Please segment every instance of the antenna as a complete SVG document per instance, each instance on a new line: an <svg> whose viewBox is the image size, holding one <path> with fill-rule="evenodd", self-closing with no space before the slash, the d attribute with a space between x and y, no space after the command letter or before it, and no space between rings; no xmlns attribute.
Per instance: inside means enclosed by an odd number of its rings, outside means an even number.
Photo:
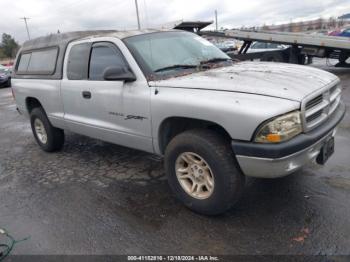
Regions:
<svg viewBox="0 0 350 262"><path fill-rule="evenodd" d="M138 29L139 31L141 29L140 22L139 14L138 5L138 0L135 0L136 13L137 17Z"/></svg>
<svg viewBox="0 0 350 262"><path fill-rule="evenodd" d="M217 10L215 10L215 21L216 31L218 31L218 23L217 14Z"/></svg>
<svg viewBox="0 0 350 262"><path fill-rule="evenodd" d="M27 33L29 41L31 39L30 36L29 30L28 27L27 20L31 19L30 18L24 17L19 19L23 19L25 23Z"/></svg>

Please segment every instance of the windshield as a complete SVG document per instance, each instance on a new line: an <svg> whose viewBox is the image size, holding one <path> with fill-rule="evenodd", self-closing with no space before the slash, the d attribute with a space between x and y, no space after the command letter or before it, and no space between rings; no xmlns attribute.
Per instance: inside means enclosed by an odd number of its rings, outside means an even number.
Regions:
<svg viewBox="0 0 350 262"><path fill-rule="evenodd" d="M172 74L175 74L179 71L188 70L197 70L199 66L206 62L215 62L217 63L230 60L230 57L228 56L215 46L201 37L192 33L186 32L160 32L135 36L124 39L124 41L142 68L145 74L167 74L170 70Z"/></svg>

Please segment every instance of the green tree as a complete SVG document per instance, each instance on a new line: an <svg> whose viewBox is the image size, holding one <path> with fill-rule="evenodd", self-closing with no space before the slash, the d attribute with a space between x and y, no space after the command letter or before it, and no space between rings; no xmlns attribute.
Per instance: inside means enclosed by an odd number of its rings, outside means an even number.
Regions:
<svg viewBox="0 0 350 262"><path fill-rule="evenodd" d="M18 45L18 44L12 36L8 34L4 33L2 35L1 48L0 55L4 56L5 57L12 58L15 56L19 46Z"/></svg>
<svg viewBox="0 0 350 262"><path fill-rule="evenodd" d="M0 59L2 59L6 58L5 54L4 54L2 49L1 48L0 46Z"/></svg>

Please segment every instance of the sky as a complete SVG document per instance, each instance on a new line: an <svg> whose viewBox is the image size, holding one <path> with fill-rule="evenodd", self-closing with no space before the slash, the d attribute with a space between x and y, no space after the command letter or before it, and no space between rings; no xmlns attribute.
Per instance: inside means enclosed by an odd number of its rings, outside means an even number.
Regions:
<svg viewBox="0 0 350 262"><path fill-rule="evenodd" d="M214 10L217 10L219 27L228 28L246 26L257 26L265 24L276 24L293 21L309 20L320 17L327 18L331 16L339 16L346 13L350 13L350 0L249 0L245 1L239 0L138 0L141 24L142 28L158 27L161 25L180 20L214 20ZM111 29L122 30L137 29L137 24L135 6L135 0L54 0L0 0L1 9L0 24L0 33L9 33L20 43L28 39L24 22L21 17L29 17L28 23L30 34L32 38L53 33L79 30L96 29Z"/></svg>

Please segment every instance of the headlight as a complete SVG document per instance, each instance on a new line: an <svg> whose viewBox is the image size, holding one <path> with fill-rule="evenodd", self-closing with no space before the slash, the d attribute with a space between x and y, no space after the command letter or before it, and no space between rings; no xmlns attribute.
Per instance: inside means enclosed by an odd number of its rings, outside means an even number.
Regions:
<svg viewBox="0 0 350 262"><path fill-rule="evenodd" d="M266 123L259 128L256 134L254 141L262 143L277 143L285 141L290 139L294 137L302 132L301 120L299 111L295 111L290 113L289 113L276 118Z"/></svg>

